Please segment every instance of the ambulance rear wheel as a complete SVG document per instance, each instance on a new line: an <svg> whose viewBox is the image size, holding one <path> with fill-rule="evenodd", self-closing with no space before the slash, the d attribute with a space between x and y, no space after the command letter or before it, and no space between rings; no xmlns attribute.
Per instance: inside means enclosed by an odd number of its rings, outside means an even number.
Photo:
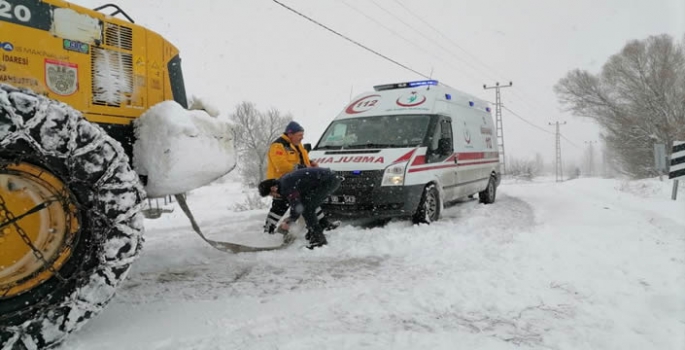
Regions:
<svg viewBox="0 0 685 350"><path fill-rule="evenodd" d="M494 176L491 176L489 180L488 184L485 190L481 192L479 192L479 202L482 203L487 204L491 204L495 202L496 196L496 180Z"/></svg>
<svg viewBox="0 0 685 350"><path fill-rule="evenodd" d="M89 319L101 311L114 294L116 287L126 276L141 247L143 228L142 208L145 194L137 175L130 167L126 153L118 142L107 135L105 131L84 119L80 113L67 105L30 92L0 84L0 349L41 349L56 346L71 332L77 330Z"/></svg>
<svg viewBox="0 0 685 350"><path fill-rule="evenodd" d="M431 184L425 188L418 206L417 210L413 216L412 221L417 224L422 223L430 223L439 220L441 213L442 206L441 202L440 195L435 185Z"/></svg>

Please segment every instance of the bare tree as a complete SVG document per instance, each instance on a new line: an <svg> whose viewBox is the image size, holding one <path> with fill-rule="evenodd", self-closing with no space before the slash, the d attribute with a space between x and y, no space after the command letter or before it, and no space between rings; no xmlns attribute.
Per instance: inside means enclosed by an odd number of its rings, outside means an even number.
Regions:
<svg viewBox="0 0 685 350"><path fill-rule="evenodd" d="M267 153L271 143L282 133L286 126L292 119L291 114L283 114L275 108L270 109L265 112L258 111L254 103L245 101L236 106L235 112L230 115L231 120L236 124L234 130L235 144L239 159L239 171L244 183L251 186L255 186L260 182L264 180L266 168Z"/></svg>
<svg viewBox="0 0 685 350"><path fill-rule="evenodd" d="M628 42L620 53L613 55L603 67L600 74L594 75L586 71L574 70L568 73L554 88L560 102L576 115L594 119L604 129L603 138L607 150L616 156L616 168L619 172L634 177L655 176L652 161L653 143L671 144L673 140L685 139L685 66L685 36L679 45L668 35L650 36L641 42L637 40Z"/></svg>
<svg viewBox="0 0 685 350"><path fill-rule="evenodd" d="M533 160L510 158L507 163L508 164L507 168L509 175L515 178L530 181L534 178L539 175L540 169L537 163L537 159Z"/></svg>
<svg viewBox="0 0 685 350"><path fill-rule="evenodd" d="M616 169L620 169L620 165L617 160L618 158L616 154L612 150L605 147L601 148L601 165L602 177L607 178L614 178L620 172Z"/></svg>
<svg viewBox="0 0 685 350"><path fill-rule="evenodd" d="M543 157L540 153L536 153L535 156L535 162L536 174L539 174L546 173L545 165Z"/></svg>
<svg viewBox="0 0 685 350"><path fill-rule="evenodd" d="M566 176L566 180L570 180L577 179L581 176L581 171L580 167L575 164L574 162L570 162L563 167L565 167L564 172Z"/></svg>
<svg viewBox="0 0 685 350"><path fill-rule="evenodd" d="M591 177L596 175L596 168L595 147L596 141L585 141L584 143L588 146L583 153L581 162L582 166L581 170L582 170L585 175Z"/></svg>

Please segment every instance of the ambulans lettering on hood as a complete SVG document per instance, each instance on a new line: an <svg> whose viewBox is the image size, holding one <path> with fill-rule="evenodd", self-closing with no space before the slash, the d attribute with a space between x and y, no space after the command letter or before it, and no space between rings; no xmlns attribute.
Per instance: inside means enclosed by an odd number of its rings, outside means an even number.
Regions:
<svg viewBox="0 0 685 350"><path fill-rule="evenodd" d="M325 157L316 159L312 159L312 161L320 164L333 163L384 163L384 157L380 156L381 157L371 156L344 156L340 157Z"/></svg>

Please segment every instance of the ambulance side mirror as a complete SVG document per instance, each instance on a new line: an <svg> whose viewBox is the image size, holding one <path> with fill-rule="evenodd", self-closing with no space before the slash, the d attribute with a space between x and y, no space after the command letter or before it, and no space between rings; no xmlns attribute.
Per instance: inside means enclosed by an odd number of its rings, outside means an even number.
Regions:
<svg viewBox="0 0 685 350"><path fill-rule="evenodd" d="M438 147L437 151L439 155L446 156L451 155L453 152L452 138L441 138L438 143Z"/></svg>
<svg viewBox="0 0 685 350"><path fill-rule="evenodd" d="M307 152L311 152L312 148L312 145L310 143L307 143L303 144L304 148Z"/></svg>

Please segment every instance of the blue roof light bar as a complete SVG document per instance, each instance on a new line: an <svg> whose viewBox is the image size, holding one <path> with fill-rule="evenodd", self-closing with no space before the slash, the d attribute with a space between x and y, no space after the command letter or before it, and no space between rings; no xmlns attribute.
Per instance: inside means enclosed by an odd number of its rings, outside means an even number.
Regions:
<svg viewBox="0 0 685 350"><path fill-rule="evenodd" d="M424 86L436 86L440 83L436 80L420 80L422 81L417 81L398 83L386 84L374 86L374 90L377 91L390 90L395 89L408 88Z"/></svg>
<svg viewBox="0 0 685 350"><path fill-rule="evenodd" d="M431 86L436 86L438 85L438 81L436 80L421 80L423 81L419 81L409 82L407 83L409 87L424 86L428 86L433 85Z"/></svg>

